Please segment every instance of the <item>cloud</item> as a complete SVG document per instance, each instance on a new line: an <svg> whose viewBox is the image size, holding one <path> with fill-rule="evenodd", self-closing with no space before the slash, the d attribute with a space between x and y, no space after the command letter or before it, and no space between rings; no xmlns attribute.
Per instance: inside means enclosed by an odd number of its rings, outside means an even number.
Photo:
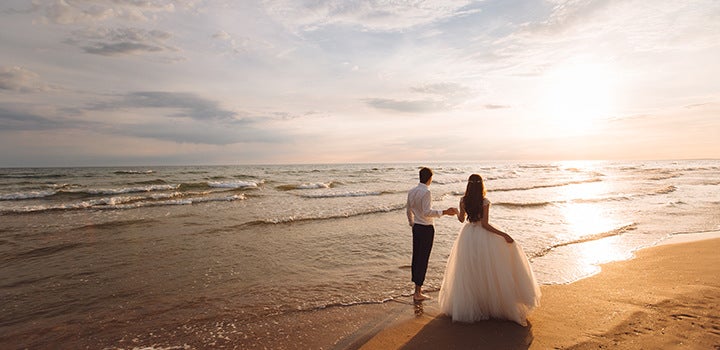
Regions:
<svg viewBox="0 0 720 350"><path fill-rule="evenodd" d="M51 86L43 82L40 78L38 74L22 67L16 66L10 67L0 67L0 90L7 90L19 92L29 92L46 91L51 89Z"/></svg>
<svg viewBox="0 0 720 350"><path fill-rule="evenodd" d="M137 0L104 0L90 2L78 1L55 0L46 2L34 2L34 10L41 13L43 22L55 23L64 25L89 23L115 19L121 19L135 21L146 21L152 18L156 13L173 12L177 6L187 6L192 4L187 2L169 1Z"/></svg>
<svg viewBox="0 0 720 350"><path fill-rule="evenodd" d="M169 116L176 117L186 117L197 120L213 120L236 121L237 113L224 109L219 106L218 102L206 99L192 93L176 92L166 92L146 91L144 92L132 92L125 95L116 101L96 104L93 109L98 110L121 109L142 108L171 109L177 111Z"/></svg>
<svg viewBox="0 0 720 350"><path fill-rule="evenodd" d="M49 130L63 127L62 123L31 113L9 109L8 108L0 107L0 131L40 130Z"/></svg>
<svg viewBox="0 0 720 350"><path fill-rule="evenodd" d="M703 108L705 107L714 105L714 103L710 102L707 102L703 103L697 103L684 106L684 108L688 109Z"/></svg>
<svg viewBox="0 0 720 350"><path fill-rule="evenodd" d="M680 2L669 0L659 0L649 3L637 0L550 0L541 4L531 20L516 23L510 22L496 39L488 42L481 52L489 51L497 64L492 70L506 75L533 78L543 76L547 71L560 66L569 60L578 59L622 66L649 67L648 62L659 62L665 59L670 65L697 57L697 50L716 47L720 39L720 31L717 27L720 2L712 0L700 0L689 2ZM467 51L470 57L475 58L474 52ZM643 69L632 68L636 73Z"/></svg>
<svg viewBox="0 0 720 350"><path fill-rule="evenodd" d="M507 109L512 107L508 105L488 104L487 104L483 106L487 109Z"/></svg>
<svg viewBox="0 0 720 350"><path fill-rule="evenodd" d="M576 0L574 1L548 1L554 4L549 17L547 20L537 24L536 28L547 32L551 34L558 34L575 28L583 24L583 22L602 14L604 10L612 5L613 0L588 1L586 0Z"/></svg>
<svg viewBox="0 0 720 350"><path fill-rule="evenodd" d="M583 42L590 44L587 48L621 45L631 53L646 52L660 52L691 47L712 47L717 44L720 34L710 23L717 23L720 4L713 0L701 0L685 3L669 0L658 0L649 5L644 1L601 0L597 1L577 0L573 1L552 1L554 5L547 19L526 26L517 34L527 45L533 42L543 45L555 45L565 43L577 44Z"/></svg>
<svg viewBox="0 0 720 350"><path fill-rule="evenodd" d="M111 9L95 6L87 8L79 8L69 4L65 1L59 0L46 5L40 10L44 12L44 19L51 22L61 24L67 24L100 20L110 18L113 14L113 10Z"/></svg>
<svg viewBox="0 0 720 350"><path fill-rule="evenodd" d="M371 1L355 0L323 0L319 1L307 0L274 0L265 2L268 12L293 31L310 31L331 25L340 25L355 26L372 31L396 31L419 25L428 24L455 16L466 15L480 10L469 8L473 1L465 0L437 0L408 2L404 1L380 0Z"/></svg>
<svg viewBox="0 0 720 350"><path fill-rule="evenodd" d="M76 38L67 40L66 43L79 46L87 53L108 56L126 55L148 53L165 52L163 51L176 52L180 50L164 42L172 37L171 33L159 30L147 30L140 28L127 28L121 28L109 29L105 28L91 29L74 32Z"/></svg>
<svg viewBox="0 0 720 350"><path fill-rule="evenodd" d="M191 93L157 92L133 92L118 97L115 101L94 104L86 108L75 108L72 118L59 116L65 109L56 110L46 109L44 113L51 117L41 116L29 109L0 107L0 131L56 131L64 129L74 129L103 135L136 137L181 143L212 145L226 145L240 143L283 143L287 139L285 130L268 128L264 121L285 121L296 117L288 114L274 114L267 118L257 117L242 117L240 113L221 108L218 103ZM114 117L107 118L108 114Z"/></svg>
<svg viewBox="0 0 720 350"><path fill-rule="evenodd" d="M225 49L234 54L242 53L249 39L243 37L238 44L237 40L233 36L224 30L221 30L212 35L212 38L219 41L224 43Z"/></svg>
<svg viewBox="0 0 720 350"><path fill-rule="evenodd" d="M117 125L113 127L114 133L138 137L183 143L214 145L226 145L244 142L274 142L280 140L271 134L245 125L233 124L229 125L221 123L201 123L197 121L182 121L184 122L150 123L146 123L135 125Z"/></svg>
<svg viewBox="0 0 720 350"><path fill-rule="evenodd" d="M229 33L226 32L222 30L221 30L217 32L211 36L216 39L223 40L231 40L232 38Z"/></svg>
<svg viewBox="0 0 720 350"><path fill-rule="evenodd" d="M420 93L440 95L448 97L453 96L465 96L470 93L470 89L462 85L454 83L433 83L431 84L427 84L411 88L411 91Z"/></svg>
<svg viewBox="0 0 720 350"><path fill-rule="evenodd" d="M397 111L407 113L428 113L445 110L446 110L452 107L444 101L440 100L422 99L424 100L400 100L377 98L370 98L362 100L368 105L377 109Z"/></svg>
<svg viewBox="0 0 720 350"><path fill-rule="evenodd" d="M130 111L139 109L148 110L155 110L154 114L161 115L153 121L122 124L118 123L105 125L104 132L184 143L223 145L245 142L282 142L284 138L281 131L272 130L262 127L263 118L257 117L243 117L240 113L225 109L220 107L218 102L201 97L193 93L175 92L158 92L151 91L128 93L117 100L93 105L90 110L101 111L111 111L133 113Z"/></svg>
<svg viewBox="0 0 720 350"><path fill-rule="evenodd" d="M443 82L439 83L432 83L411 87L410 92L430 96L417 99L407 100L380 98L369 98L362 100L368 105L375 108L385 110L390 110L408 113L427 113L450 110L466 101L472 94L472 90L469 88L460 84Z"/></svg>
<svg viewBox="0 0 720 350"><path fill-rule="evenodd" d="M272 112L268 114L268 118L276 120L285 121L295 120L298 119L310 117L322 117L322 113L314 111L302 113L276 112Z"/></svg>
<svg viewBox="0 0 720 350"><path fill-rule="evenodd" d="M130 54L142 52L156 52L163 51L162 48L155 46L138 43L123 42L119 43L99 43L93 46L84 47L85 52L95 54L110 56L122 54Z"/></svg>
<svg viewBox="0 0 720 350"><path fill-rule="evenodd" d="M21 8L23 9L14 8L10 8L0 11L0 13L5 14L13 15L20 14L30 14L36 12L38 9L39 5L34 2L27 8Z"/></svg>
<svg viewBox="0 0 720 350"><path fill-rule="evenodd" d="M259 37L251 37L243 35L231 34L224 30L220 30L211 36L219 45L215 46L221 50L233 54L242 54L264 52L274 52L275 45ZM284 53L276 54L277 55L281 55Z"/></svg>
<svg viewBox="0 0 720 350"><path fill-rule="evenodd" d="M155 22L152 28L157 28L163 18L159 14L172 14L177 8L184 9L194 9L196 0L179 1L161 0L108 0L86 1L54 0L50 1L33 1L33 5L30 11L41 14L40 20L33 23L57 24L70 28L72 37L63 42L78 47L86 53L105 56L114 56L181 51L176 47L168 42L173 36L170 32L156 29L146 29L137 27L117 26L124 23L133 22ZM54 25L52 30L63 31L69 30ZM168 20L172 21L172 16L165 16ZM170 59L165 62L177 61L177 59Z"/></svg>

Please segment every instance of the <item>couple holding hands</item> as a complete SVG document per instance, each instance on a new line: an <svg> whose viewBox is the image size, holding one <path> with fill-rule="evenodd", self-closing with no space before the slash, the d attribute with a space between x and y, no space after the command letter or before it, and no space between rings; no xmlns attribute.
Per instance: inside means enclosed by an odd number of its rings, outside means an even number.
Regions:
<svg viewBox="0 0 720 350"><path fill-rule="evenodd" d="M469 177L466 190L457 208L438 210L432 208L430 186L433 174L432 170L425 167L419 173L420 183L408 192L407 205L407 217L413 233L412 280L415 284L414 301L419 302L431 298L421 292L434 239L434 218L454 214L460 222L468 221L462 228L449 254L438 301L441 311L455 321L472 322L493 318L511 320L523 326L527 325L526 318L529 312L539 304L540 291L529 263L521 247L507 234L489 223L490 202L486 197L486 191L481 175L474 174Z"/></svg>

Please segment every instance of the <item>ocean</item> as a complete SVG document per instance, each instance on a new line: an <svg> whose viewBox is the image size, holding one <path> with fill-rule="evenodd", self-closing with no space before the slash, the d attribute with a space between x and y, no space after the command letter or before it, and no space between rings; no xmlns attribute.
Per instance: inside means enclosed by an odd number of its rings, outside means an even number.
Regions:
<svg viewBox="0 0 720 350"><path fill-rule="evenodd" d="M216 334L275 315L297 313L331 307L378 303L410 296L413 287L410 278L411 236L404 209L407 191L418 183L418 167L429 166L435 171L431 187L434 208L457 207L470 173L483 175L491 203L490 221L510 234L522 246L541 284L568 283L598 273L600 263L631 258L634 251L677 235L720 230L720 160L685 160L677 161L620 161L524 162L506 161L369 164L105 167L101 168L0 168L0 344L4 348L45 348L49 344L91 344L91 348L142 348L142 339L191 327L191 320L232 320L239 324L218 322ZM428 291L439 289L448 253L462 225L454 216L436 219L436 235L425 286Z"/></svg>

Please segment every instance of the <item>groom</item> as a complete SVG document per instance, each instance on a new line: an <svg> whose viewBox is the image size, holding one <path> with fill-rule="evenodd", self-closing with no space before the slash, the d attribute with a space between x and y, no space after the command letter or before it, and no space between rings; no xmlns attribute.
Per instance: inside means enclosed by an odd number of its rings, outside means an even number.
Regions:
<svg viewBox="0 0 720 350"><path fill-rule="evenodd" d="M431 298L422 293L422 286L424 282L429 258L433 243L435 230L433 225L435 217L440 217L444 215L456 215L458 212L456 208L449 208L442 211L431 208L431 194L429 190L429 185L431 184L433 173L431 169L424 167L419 172L419 177L420 183L408 192L406 211L409 224L412 228L413 238L412 269L412 280L415 284L415 291L413 297L414 301L420 301Z"/></svg>

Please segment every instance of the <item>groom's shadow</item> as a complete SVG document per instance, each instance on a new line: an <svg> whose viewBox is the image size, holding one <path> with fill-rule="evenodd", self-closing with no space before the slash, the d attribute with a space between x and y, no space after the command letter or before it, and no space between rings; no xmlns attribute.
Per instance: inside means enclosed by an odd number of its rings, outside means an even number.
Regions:
<svg viewBox="0 0 720 350"><path fill-rule="evenodd" d="M438 315L427 324L411 339L401 348L402 350L423 349L520 349L525 350L529 348L533 340L532 326L529 322L527 327L520 326L516 322L501 320L490 320L471 323L452 322L452 319L444 315ZM421 302L415 304L416 317L421 315L424 308Z"/></svg>

